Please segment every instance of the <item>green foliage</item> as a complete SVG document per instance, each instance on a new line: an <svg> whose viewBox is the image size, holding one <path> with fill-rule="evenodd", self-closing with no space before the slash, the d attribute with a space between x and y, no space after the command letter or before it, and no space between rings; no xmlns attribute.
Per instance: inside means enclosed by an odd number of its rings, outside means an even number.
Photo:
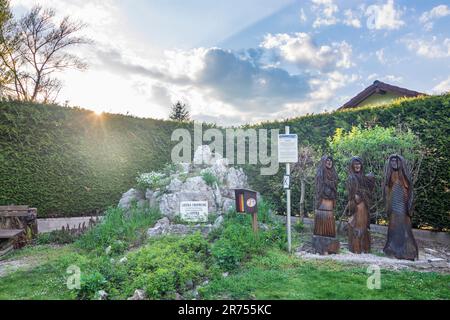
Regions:
<svg viewBox="0 0 450 320"><path fill-rule="evenodd" d="M80 236L81 235L73 234L71 233L66 231L60 230L56 230L48 233L42 233L38 234L36 241L37 245L54 244L58 244L60 245L72 243L76 241Z"/></svg>
<svg viewBox="0 0 450 320"><path fill-rule="evenodd" d="M83 300L96 298L96 295L99 290L102 290L107 282L103 275L97 271L95 272L86 274L84 273L81 274L80 289L78 292L78 298Z"/></svg>
<svg viewBox="0 0 450 320"><path fill-rule="evenodd" d="M305 227L303 222L302 219L298 219L296 223L294 225L294 230L299 233L303 231Z"/></svg>
<svg viewBox="0 0 450 320"><path fill-rule="evenodd" d="M0 205L15 204L26 204L38 208L39 217L82 215L97 213L118 202L122 193L136 183L136 172L160 171L170 160L170 151L177 142L171 142L171 133L176 128L192 129L192 123L140 119L127 116L106 114L100 117L87 110L66 108L50 105L42 105L11 102L0 102L0 201ZM297 133L302 144L312 146L326 153L331 152L326 139L333 136L338 127L346 131L357 125L362 128L381 127L402 127L404 131L411 130L420 140L426 150L416 186L415 214L412 220L415 226L441 230L450 228L450 198L447 193L450 188L450 134L450 94L444 95L401 100L391 105L373 108L368 107L301 117L279 122L267 122L252 127L268 129L282 129L289 124L292 132ZM284 173L282 169L274 176L260 176L260 166L248 165L244 168L249 177L249 184L276 205L275 210L279 213L285 212L285 196L280 184ZM313 212L314 184L306 184L305 212ZM299 212L300 184L293 181L292 196L293 212Z"/></svg>
<svg viewBox="0 0 450 320"><path fill-rule="evenodd" d="M17 204L25 204L37 208L39 217L92 215L101 212L110 206L117 204L123 192L136 184L136 173L163 169L165 163L170 162L170 150L176 143L171 141L171 133L176 128L185 127L190 130L190 124L156 120L135 118L128 116L108 114L97 115L91 111L74 108L65 108L54 105L45 105L4 101L0 105L0 192L0 205Z"/></svg>
<svg viewBox="0 0 450 320"><path fill-rule="evenodd" d="M190 117L190 114L185 103L182 104L179 100L172 106L172 110L169 116L171 120L183 122L184 121L189 121Z"/></svg>
<svg viewBox="0 0 450 320"><path fill-rule="evenodd" d="M213 187L219 182L217 178L212 172L205 170L201 173L202 178L208 186Z"/></svg>
<svg viewBox="0 0 450 320"><path fill-rule="evenodd" d="M129 247L135 246L143 241L142 236L143 231L155 223L160 216L159 212L152 208L139 208L135 206L126 214L121 208L109 208L100 224L88 231L76 243L77 247L87 251L94 251L101 254L111 245L111 254L115 255L123 253Z"/></svg>
<svg viewBox="0 0 450 320"><path fill-rule="evenodd" d="M444 274L421 272L395 271L381 270L381 290L368 290L367 285L368 276L366 268L343 265L333 261L305 261L276 249L271 249L266 254L256 256L242 268L228 277L213 279L206 287L199 289L202 299L209 300L217 299L270 300L278 299L301 300L325 300L336 299L340 300L383 299L389 300L396 299L449 299L449 290L447 284L450 279L450 275Z"/></svg>
<svg viewBox="0 0 450 320"><path fill-rule="evenodd" d="M417 178L420 164L425 153L417 136L413 134L410 130L406 131L393 128L385 128L377 126L369 129L362 129L354 126L347 134L340 128L336 129L336 134L328 139L329 147L333 155L339 178L339 200L338 213L342 212L346 202L345 188L345 184L348 174L348 164L352 156L360 156L364 163L364 170L366 174L372 172L376 179L376 186L373 195L373 211L377 220L387 218L384 214L384 206L382 196L382 185L384 177L384 167L389 156L396 153L402 155L408 163L411 170L413 178Z"/></svg>
<svg viewBox="0 0 450 320"><path fill-rule="evenodd" d="M413 222L416 227L427 227L437 230L450 229L450 198L447 193L450 188L450 93L445 95L424 97L410 99L402 99L390 105L378 107L366 107L336 112L305 116L284 121L263 123L253 127L257 128L283 130L285 125L289 125L291 132L298 134L302 145L309 145L322 149L324 153L330 153L327 138L333 136L339 127L348 132L352 127L371 128L376 126L401 128L405 131L410 130L417 136L426 150L421 166L416 186L415 211ZM276 210L280 213L284 213L286 206L284 192L280 182L284 173L283 169L273 176L260 176L260 166L245 166L244 168L249 177L249 184L264 195L269 201L277 205ZM306 184L306 212L312 213L314 200L314 184ZM293 211L298 213L300 192L298 183L293 183L292 194Z"/></svg>
<svg viewBox="0 0 450 320"><path fill-rule="evenodd" d="M285 237L284 227L280 224L273 224L268 231L264 231L260 230L258 234L254 234L252 228L250 215L236 214L226 218L224 223L222 232L219 238L212 245L211 253L217 264L224 270L233 270L240 266L242 262L246 261L252 256L256 254L260 254L269 247L276 245L283 246Z"/></svg>
<svg viewBox="0 0 450 320"><path fill-rule="evenodd" d="M131 253L128 257L127 270L129 277L127 283L124 283L125 291L132 293L135 289L140 288L145 290L149 297L157 299L174 295L177 290L182 291L187 290L187 283L192 281L193 285L199 282L207 273L208 250L209 244L199 233L185 237L167 237L156 240L136 252Z"/></svg>

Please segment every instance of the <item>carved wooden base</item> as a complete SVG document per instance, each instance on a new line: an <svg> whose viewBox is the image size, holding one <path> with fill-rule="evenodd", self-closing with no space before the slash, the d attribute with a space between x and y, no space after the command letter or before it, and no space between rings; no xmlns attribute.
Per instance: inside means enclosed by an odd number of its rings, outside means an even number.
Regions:
<svg viewBox="0 0 450 320"><path fill-rule="evenodd" d="M340 245L340 243L338 239L330 237L319 236L317 235L313 235L312 242L312 246L315 253L318 253L322 255L331 254L335 254L339 253Z"/></svg>

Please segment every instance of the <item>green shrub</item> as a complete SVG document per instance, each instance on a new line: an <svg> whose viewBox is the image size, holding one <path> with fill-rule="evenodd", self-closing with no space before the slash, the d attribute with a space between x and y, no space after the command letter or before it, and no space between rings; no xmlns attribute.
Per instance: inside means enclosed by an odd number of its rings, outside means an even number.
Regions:
<svg viewBox="0 0 450 320"><path fill-rule="evenodd" d="M299 233L303 231L305 227L303 222L302 219L299 218L295 224L294 225L294 230Z"/></svg>
<svg viewBox="0 0 450 320"><path fill-rule="evenodd" d="M80 248L89 251L104 252L107 247L111 246L111 253L115 255L123 253L128 248L136 245L142 242L145 229L153 225L161 215L158 210L151 208L140 208L133 206L127 214L121 208L109 208L103 220L96 226L81 237L75 244Z"/></svg>
<svg viewBox="0 0 450 320"><path fill-rule="evenodd" d="M338 213L341 213L347 200L345 188L345 183L348 176L348 163L352 156L360 156L364 163L364 170L366 174L370 172L374 173L376 184L372 197L373 203L373 211L375 218L375 222L386 218L384 211L384 205L382 195L385 163L391 154L399 154L403 156L408 163L412 171L413 180L417 180L419 170L425 151L421 145L419 138L410 131L401 130L393 128L385 128L377 126L369 129L363 129L356 127L347 132L339 128L334 135L328 139L329 147L332 152L339 177L339 185L338 190L339 198Z"/></svg>
<svg viewBox="0 0 450 320"><path fill-rule="evenodd" d="M80 285L80 289L78 291L78 298L83 300L92 299L96 298L96 295L99 290L104 290L107 282L103 275L99 272L95 271L96 272L85 274L86 273L81 273Z"/></svg>
<svg viewBox="0 0 450 320"><path fill-rule="evenodd" d="M326 139L333 136L337 128L341 128L347 131L356 126L363 128L372 128L377 125L381 127L402 127L404 131L409 129L417 136L427 151L421 165L420 173L417 183L417 192L415 196L415 213L413 217L414 226L431 228L438 230L450 229L450 198L447 193L450 188L450 134L450 94L425 97L410 99L403 99L389 105L377 107L365 107L334 112L309 115L287 120L262 123L251 127L257 129L279 129L282 133L285 126L289 125L292 133L298 134L300 143L322 149L324 153L331 153ZM285 193L281 186L284 170L279 170L277 174L272 176L260 176L260 166L246 165L244 169L249 177L249 184L263 195L271 202L276 205L276 212L283 214L286 210ZM299 212L300 186L299 181L292 180L292 212ZM314 184L306 184L306 212L314 212Z"/></svg>
<svg viewBox="0 0 450 320"><path fill-rule="evenodd" d="M258 234L254 234L252 228L250 215L245 215L239 214L226 217L222 232L218 239L212 244L211 254L218 265L225 270L232 270L236 268L243 262L247 260L253 255L262 253L268 247L276 245L283 246L285 238L284 228L279 224L271 224L268 231L259 230Z"/></svg>
<svg viewBox="0 0 450 320"><path fill-rule="evenodd" d="M203 170L205 171L202 171L201 175L203 179L208 186L213 187L219 182L216 176L211 172L207 170Z"/></svg>
<svg viewBox="0 0 450 320"><path fill-rule="evenodd" d="M136 289L140 288L145 290L149 297L154 298L169 297L177 291L187 290L186 284L190 281L198 284L201 278L207 275L208 255L209 244L199 233L184 237L167 237L158 239L153 241L138 251L132 253L128 256L127 269L129 276L129 280L124 284L126 292L131 293Z"/></svg>
<svg viewBox="0 0 450 320"><path fill-rule="evenodd" d="M76 241L80 236L79 234L73 234L69 232L61 230L56 230L51 232L38 234L36 241L37 245L54 244L58 244L60 245L72 243Z"/></svg>

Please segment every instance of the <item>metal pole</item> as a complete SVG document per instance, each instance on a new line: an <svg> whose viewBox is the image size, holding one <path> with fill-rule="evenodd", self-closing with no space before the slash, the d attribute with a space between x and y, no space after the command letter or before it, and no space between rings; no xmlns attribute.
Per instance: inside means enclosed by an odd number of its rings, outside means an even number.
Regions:
<svg viewBox="0 0 450 320"><path fill-rule="evenodd" d="M287 224L286 222L287 228L288 248L288 252L291 253L291 194L290 185L289 187L286 191L287 199ZM286 163L286 175L290 176L290 163ZM290 127L286 125L285 130L285 134L289 134L290 132Z"/></svg>

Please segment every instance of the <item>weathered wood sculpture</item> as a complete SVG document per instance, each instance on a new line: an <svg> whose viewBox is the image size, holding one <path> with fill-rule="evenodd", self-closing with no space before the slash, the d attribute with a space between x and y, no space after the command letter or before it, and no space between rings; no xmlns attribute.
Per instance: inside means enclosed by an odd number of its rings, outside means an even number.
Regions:
<svg viewBox="0 0 450 320"><path fill-rule="evenodd" d="M394 154L389 157L385 167L384 187L383 192L386 212L389 218L389 222L387 242L384 248L384 253L388 256L396 257L398 259L414 260L418 258L418 247L412 232L411 218L413 213L412 207L413 201L413 186L409 170L407 164L402 156Z"/></svg>
<svg viewBox="0 0 450 320"><path fill-rule="evenodd" d="M348 224L348 234L349 250L354 253L370 253L370 215L369 211L371 199L371 195L375 183L373 174L364 174L363 160L359 157L353 157L350 162L349 169L349 176L346 184L348 195L348 212L350 216Z"/></svg>
<svg viewBox="0 0 450 320"><path fill-rule="evenodd" d="M321 254L335 253L339 253L339 242L336 238L336 232L334 210L336 202L338 177L334 166L333 159L327 155L322 158L318 168L315 180L316 187L315 206L316 210L315 210L314 233L312 242L314 251Z"/></svg>

